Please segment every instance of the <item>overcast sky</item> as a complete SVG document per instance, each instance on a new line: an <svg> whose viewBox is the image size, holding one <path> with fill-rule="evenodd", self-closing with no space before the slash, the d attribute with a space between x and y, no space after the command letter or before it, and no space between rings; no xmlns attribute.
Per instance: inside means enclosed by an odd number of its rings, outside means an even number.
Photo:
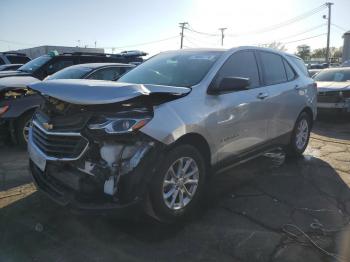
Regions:
<svg viewBox="0 0 350 262"><path fill-rule="evenodd" d="M277 25L303 14L322 5L326 1L314 0L266 0L260 1L246 0L242 1L228 0L214 0L210 1L198 0L178 0L174 1L156 0L143 1L139 0L40 0L0 0L0 51L17 49L43 45L87 46L94 47L96 41L98 47L105 47L109 53L114 46L115 53L124 50L139 49L154 54L164 50L178 49L180 45L179 29L178 22L188 22L190 27L196 31L208 33L213 35L205 35L185 30L184 47L220 47L219 27L227 27L224 47L231 47L239 45L257 45L277 41L284 42L289 52L293 53L297 45L308 44L313 49L326 46L326 35L321 35L327 33L326 20L321 17L327 13L327 8L312 15L276 29ZM331 46L340 47L343 42L342 35L344 30L350 30L350 0L333 0L332 12ZM296 40L308 38L317 37L301 41ZM276 30L261 30L274 28Z"/></svg>

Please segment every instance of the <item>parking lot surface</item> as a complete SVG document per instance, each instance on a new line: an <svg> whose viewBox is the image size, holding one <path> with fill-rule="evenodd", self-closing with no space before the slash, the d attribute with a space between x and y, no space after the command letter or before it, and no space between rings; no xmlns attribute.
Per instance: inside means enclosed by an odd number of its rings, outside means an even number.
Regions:
<svg viewBox="0 0 350 262"><path fill-rule="evenodd" d="M206 204L198 215L190 220L178 225L162 225L144 216L122 218L109 215L91 215L77 214L58 206L37 191L33 185L27 169L28 161L26 151L3 145L0 150L0 261L188 261L339 261L350 261L350 255L345 253L350 246L349 235L350 203L350 124L343 121L331 122L325 120L316 123L309 146L302 159L286 160L282 152L275 151L241 165L215 177L210 181L206 198Z"/></svg>

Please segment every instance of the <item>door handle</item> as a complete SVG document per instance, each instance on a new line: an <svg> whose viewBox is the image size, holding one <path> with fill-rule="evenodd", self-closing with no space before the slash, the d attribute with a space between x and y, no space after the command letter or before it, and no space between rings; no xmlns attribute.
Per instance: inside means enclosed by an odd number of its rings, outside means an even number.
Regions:
<svg viewBox="0 0 350 262"><path fill-rule="evenodd" d="M262 92L258 94L257 97L257 98L262 99L264 99L270 95L266 92Z"/></svg>
<svg viewBox="0 0 350 262"><path fill-rule="evenodd" d="M295 90L299 90L302 89L302 86L296 85L294 87Z"/></svg>

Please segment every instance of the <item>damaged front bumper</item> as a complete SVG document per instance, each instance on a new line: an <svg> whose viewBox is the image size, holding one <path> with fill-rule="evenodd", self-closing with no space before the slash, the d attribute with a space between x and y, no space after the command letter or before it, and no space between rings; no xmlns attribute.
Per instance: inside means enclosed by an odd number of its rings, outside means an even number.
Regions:
<svg viewBox="0 0 350 262"><path fill-rule="evenodd" d="M121 140L116 136L97 139L83 136L79 133L50 132L34 121L29 133L28 149L30 157L30 167L34 181L38 189L42 191L57 203L76 209L90 211L94 210L101 211L132 208L141 204L146 195L148 185L162 155L163 145L140 133L131 139ZM70 143L80 143L77 152L69 152Z"/></svg>
<svg viewBox="0 0 350 262"><path fill-rule="evenodd" d="M338 102L334 103L320 102L319 101L317 107L320 109L339 109L345 112L350 112L350 99L345 99L345 100Z"/></svg>

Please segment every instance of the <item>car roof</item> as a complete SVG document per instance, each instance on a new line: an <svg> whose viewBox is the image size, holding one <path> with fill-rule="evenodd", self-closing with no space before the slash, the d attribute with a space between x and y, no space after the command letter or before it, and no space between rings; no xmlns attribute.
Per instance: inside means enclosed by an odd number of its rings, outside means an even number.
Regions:
<svg viewBox="0 0 350 262"><path fill-rule="evenodd" d="M174 53L193 52L231 52L237 50L253 49L256 50L267 51L279 54L297 58L301 60L303 60L301 58L293 54L288 53L274 49L270 48L254 46L236 46L238 47L233 47L229 49L221 48L191 48L176 50L166 51L162 53Z"/></svg>
<svg viewBox="0 0 350 262"><path fill-rule="evenodd" d="M92 69L96 69L98 68L114 66L115 67L132 67L136 66L132 64L118 63L83 63L85 64L80 64L71 66L68 68L76 68L83 67Z"/></svg>

